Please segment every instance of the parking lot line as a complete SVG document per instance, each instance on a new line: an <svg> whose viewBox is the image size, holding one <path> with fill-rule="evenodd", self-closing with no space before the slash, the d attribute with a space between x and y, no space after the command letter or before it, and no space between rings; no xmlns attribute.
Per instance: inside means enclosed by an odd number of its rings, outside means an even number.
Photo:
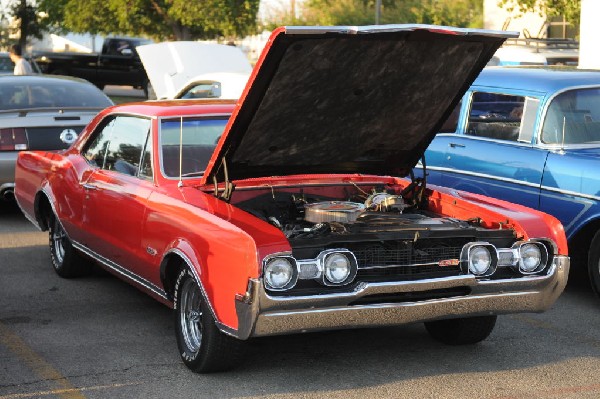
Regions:
<svg viewBox="0 0 600 399"><path fill-rule="evenodd" d="M28 393L11 394L0 396L0 399L19 399L34 398L43 396L58 395L65 398L64 394L69 394L77 390L81 396L83 391L93 391L137 385L142 383L130 383L116 384L97 386L67 389L58 389L46 391L39 391Z"/></svg>
<svg viewBox="0 0 600 399"><path fill-rule="evenodd" d="M6 347L28 366L37 376L51 384L54 384L57 389L51 393L63 399L85 399L85 397L79 389L74 387L63 375L27 345L21 338L0 322L0 344ZM11 396L2 396L0 399L11 398Z"/></svg>

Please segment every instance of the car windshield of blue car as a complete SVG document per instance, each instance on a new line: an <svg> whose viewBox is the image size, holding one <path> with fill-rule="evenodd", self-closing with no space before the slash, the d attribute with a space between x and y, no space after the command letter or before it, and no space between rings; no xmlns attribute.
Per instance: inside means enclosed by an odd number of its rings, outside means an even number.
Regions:
<svg viewBox="0 0 600 399"><path fill-rule="evenodd" d="M165 119L160 122L160 138L163 175L170 178L181 177L192 177L202 175L214 151L227 123L227 117L213 118L187 117L189 118ZM182 158L180 163L180 153Z"/></svg>
<svg viewBox="0 0 600 399"><path fill-rule="evenodd" d="M541 139L544 144L588 144L600 142L600 89L596 88L591 89L579 89L567 91L556 96L549 105L543 125Z"/></svg>
<svg viewBox="0 0 600 399"><path fill-rule="evenodd" d="M17 79L3 79L0 82L0 110L28 110L54 108L104 108L112 105L110 99L103 94L99 89L89 83L55 79L38 79L30 80L26 78L14 77Z"/></svg>

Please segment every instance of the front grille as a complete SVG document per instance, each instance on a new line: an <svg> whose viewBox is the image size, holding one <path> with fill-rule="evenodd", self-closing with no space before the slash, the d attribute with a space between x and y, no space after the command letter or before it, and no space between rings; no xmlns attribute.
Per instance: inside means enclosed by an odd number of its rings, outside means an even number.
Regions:
<svg viewBox="0 0 600 399"><path fill-rule="evenodd" d="M403 241L385 242L358 245L354 248L349 248L357 258L358 266L357 281L395 281L412 280L426 278L438 278L452 276L460 274L460 265L439 266L440 261L451 260L458 260L463 246L471 240L463 239L427 240L423 242Z"/></svg>

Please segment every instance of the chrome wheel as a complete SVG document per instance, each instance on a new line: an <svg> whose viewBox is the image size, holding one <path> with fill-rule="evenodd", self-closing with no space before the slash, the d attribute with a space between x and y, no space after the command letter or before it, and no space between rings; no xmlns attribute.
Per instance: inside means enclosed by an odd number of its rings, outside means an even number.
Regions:
<svg viewBox="0 0 600 399"><path fill-rule="evenodd" d="M65 240L68 240L65 232L57 217L54 220L54 227L52 233L52 237L55 257L58 264L63 264L65 257Z"/></svg>
<svg viewBox="0 0 600 399"><path fill-rule="evenodd" d="M181 289L181 293L179 309L179 321L183 338L190 352L197 353L200 349L202 342L202 314L201 303L202 299L200 290L193 279L189 278L183 282Z"/></svg>

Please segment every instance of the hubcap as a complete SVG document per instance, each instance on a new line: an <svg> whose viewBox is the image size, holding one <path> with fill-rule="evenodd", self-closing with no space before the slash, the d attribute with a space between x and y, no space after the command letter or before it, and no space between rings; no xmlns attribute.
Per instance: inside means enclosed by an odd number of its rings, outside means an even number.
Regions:
<svg viewBox="0 0 600 399"><path fill-rule="evenodd" d="M201 302L201 294L199 289L193 279L189 278L185 280L181 289L181 294L179 310L179 320L184 341L190 352L195 353L199 351L202 339L202 327L201 323L202 319Z"/></svg>
<svg viewBox="0 0 600 399"><path fill-rule="evenodd" d="M52 237L54 248L54 252L56 259L59 264L62 264L65 256L64 241L67 239L66 234L59 221L55 219L54 227Z"/></svg>

